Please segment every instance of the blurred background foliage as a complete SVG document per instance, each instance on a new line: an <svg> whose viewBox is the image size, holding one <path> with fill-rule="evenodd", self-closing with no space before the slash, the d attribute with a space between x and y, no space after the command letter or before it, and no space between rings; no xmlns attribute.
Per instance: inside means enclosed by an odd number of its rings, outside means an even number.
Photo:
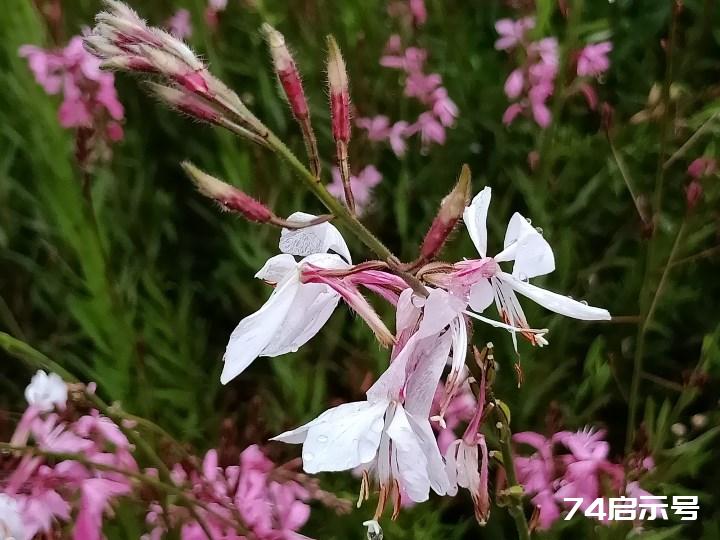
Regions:
<svg viewBox="0 0 720 540"><path fill-rule="evenodd" d="M334 33L346 55L357 117L384 114L399 120L419 113L403 95L397 72L378 66L387 37L394 31L429 51L428 67L438 72L461 113L445 144L422 153L416 141L404 159L356 134L350 151L353 170L373 163L384 174L364 221L401 259L411 260L442 196L449 191L463 162L471 166L475 191L488 184L495 190L489 225L493 251L513 210L532 217L556 251L557 270L538 283L607 308L617 319L608 324L590 324L552 316L526 301L528 319L550 327L550 346L539 350L520 344L525 383L517 388L509 335L484 326L475 333L475 344L493 340L500 369L496 394L511 405L514 431L605 426L616 458L621 459L626 434L628 401L638 336L646 342L638 423L642 419L640 442L653 449L657 466L646 488L655 493L701 495L701 521L681 528L667 521L648 528L641 538L720 538L720 472L717 445L720 362L719 190L716 176L705 180L703 199L693 213L685 211L686 166L698 156L718 157L720 98L720 8L714 0L686 0L677 16L670 79L665 78L672 2L664 0L564 1L428 0L429 22L419 30L401 27L387 15L385 0L232 0L213 33L203 23L203 0L136 0L130 3L152 22L159 25L181 6L192 12L194 32L190 42L273 130L302 155L302 140L280 95L258 27L268 20L287 36L303 74L323 157L333 156L324 80L325 34ZM245 189L284 215L299 209L320 214L320 206L270 153L168 111L148 97L131 77L117 76L119 95L126 108L126 136L110 160L85 178L74 162L73 134L57 124L58 98L46 96L17 52L21 44L60 45L90 23L100 4L95 0L63 0L62 32L54 36L31 0L4 0L0 22L0 329L33 345L82 378L97 381L102 395L158 422L182 440L201 449L218 444L244 447L313 417L333 402L359 399L364 384L387 364L387 355L348 310L338 310L324 330L298 353L277 359L261 359L227 387L219 386L220 361L228 336L239 320L263 303L269 288L252 276L277 247L278 232L222 214L195 192L177 165L184 158ZM557 35L562 46L610 38L614 44L611 70L599 86L600 99L612 108L609 144L599 112L589 111L581 97L555 93L552 125L544 132L523 119L507 129L500 120L507 103L502 86L512 66L507 56L494 49L496 19L537 12L537 35ZM475 525L469 500L434 500L408 510L385 533L390 539L507 538L515 533L501 508L483 531ZM318 507L304 532L319 539L359 538L368 508L339 518ZM0 408L18 412L29 371L5 356L0 376ZM541 538L626 538L630 526L605 527L577 518ZM649 208L662 162L681 150L664 175L662 206L654 232L643 225L635 206ZM670 106L644 123L630 123L630 117L647 108L651 87L673 82ZM460 230L442 256L448 261L475 254L468 236ZM358 483L348 475L327 475L325 486L353 498ZM112 538L131 538L139 525L127 511ZM271 447L280 460L296 456L296 447ZM357 261L372 255L347 238ZM654 313L644 333L637 330L652 303ZM539 151L540 165L531 169L527 155ZM670 428L679 422L689 427L682 437ZM703 131L686 150L681 148L702 125ZM577 14L568 23L557 4ZM702 426L689 420L697 413L707 420ZM393 313L377 303L388 322ZM90 185L91 208L82 189Z"/></svg>

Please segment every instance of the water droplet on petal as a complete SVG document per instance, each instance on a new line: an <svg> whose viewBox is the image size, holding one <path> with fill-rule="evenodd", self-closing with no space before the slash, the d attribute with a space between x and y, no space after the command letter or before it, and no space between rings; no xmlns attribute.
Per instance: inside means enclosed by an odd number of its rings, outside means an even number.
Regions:
<svg viewBox="0 0 720 540"><path fill-rule="evenodd" d="M518 279L524 282L528 282L529 280L528 276L527 275L523 273L519 273L518 275Z"/></svg>
<svg viewBox="0 0 720 540"><path fill-rule="evenodd" d="M526 220L528 224L532 224L532 220L530 218L526 218Z"/></svg>
<svg viewBox="0 0 720 540"><path fill-rule="evenodd" d="M321 435L317 437L317 441L320 443L324 443L328 441L328 437L324 435Z"/></svg>
<svg viewBox="0 0 720 540"><path fill-rule="evenodd" d="M544 231L542 227L537 227L535 228L537 232L541 235L543 235Z"/></svg>
<svg viewBox="0 0 720 540"><path fill-rule="evenodd" d="M424 306L426 301L426 299L418 295L414 294L413 294L411 298L411 301L414 307L420 308Z"/></svg>
<svg viewBox="0 0 720 540"><path fill-rule="evenodd" d="M303 460L308 462L313 460L315 456L314 455L313 453L307 452L303 454Z"/></svg>
<svg viewBox="0 0 720 540"><path fill-rule="evenodd" d="M588 305L589 305L587 301L585 300L581 300L580 303L587 306Z"/></svg>

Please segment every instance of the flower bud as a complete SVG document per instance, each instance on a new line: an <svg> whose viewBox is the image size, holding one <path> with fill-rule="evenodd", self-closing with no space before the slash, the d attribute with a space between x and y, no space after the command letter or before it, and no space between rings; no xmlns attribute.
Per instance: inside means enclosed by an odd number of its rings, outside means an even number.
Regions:
<svg viewBox="0 0 720 540"><path fill-rule="evenodd" d="M164 86L150 81L147 85L151 92L162 101L174 108L192 117L205 122L216 124L220 121L221 116L216 110L200 100L175 88Z"/></svg>
<svg viewBox="0 0 720 540"><path fill-rule="evenodd" d="M434 258L440 251L448 237L459 221L470 198L471 176L469 167L464 165L457 183L451 192L442 200L439 211L432 223L424 239L420 252L420 258L425 261Z"/></svg>
<svg viewBox="0 0 720 540"><path fill-rule="evenodd" d="M331 108L332 130L334 139L338 142L348 143L350 138L350 107L349 88L346 67L339 48L335 40L332 36L328 36L327 40L328 46L328 62L327 66Z"/></svg>
<svg viewBox="0 0 720 540"><path fill-rule="evenodd" d="M189 162L183 162L182 167L202 194L216 201L224 209L242 214L245 218L251 221L265 223L270 222L275 219L273 212L260 202L234 187L204 172Z"/></svg>
<svg viewBox="0 0 720 540"><path fill-rule="evenodd" d="M293 114L298 119L306 118L309 114L308 106L299 72L290 52L286 45L284 36L270 25L265 23L262 28L267 40L272 58L273 64Z"/></svg>
<svg viewBox="0 0 720 540"><path fill-rule="evenodd" d="M698 179L694 179L685 187L686 203L687 209L690 211L694 210L695 208L701 200L703 195L703 190L702 185Z"/></svg>

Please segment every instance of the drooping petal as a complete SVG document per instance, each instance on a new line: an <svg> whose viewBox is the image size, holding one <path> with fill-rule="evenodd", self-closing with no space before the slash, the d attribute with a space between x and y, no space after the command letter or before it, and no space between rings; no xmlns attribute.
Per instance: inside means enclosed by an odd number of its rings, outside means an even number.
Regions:
<svg viewBox="0 0 720 540"><path fill-rule="evenodd" d="M303 467L306 473L312 474L322 471L337 471L348 470L370 461L375 457L383 430L385 413L390 401L369 402L365 401L344 404L328 410L314 420L299 428L281 434L270 440L296 444L303 441Z"/></svg>
<svg viewBox="0 0 720 540"><path fill-rule="evenodd" d="M231 335L223 358L224 364L221 376L221 383L226 384L241 373L259 356L282 325L295 297L301 286L297 275L291 275L278 285L266 303L256 312L248 316L240 322Z"/></svg>
<svg viewBox="0 0 720 540"><path fill-rule="evenodd" d="M447 492L448 495L455 496L458 490L458 450L461 443L461 439L455 439L448 447L445 454L446 468L446 472L448 477L449 485Z"/></svg>
<svg viewBox="0 0 720 540"><path fill-rule="evenodd" d="M281 255L274 256L267 260L263 267L255 274L255 278L257 278L272 284L279 283L290 272L295 270L298 265L293 256L289 254L279 254Z"/></svg>
<svg viewBox="0 0 720 540"><path fill-rule="evenodd" d="M436 438L427 417L418 417L408 412L407 418L427 461L427 469L431 487L438 495L444 495L448 492L450 485L441 453L440 452Z"/></svg>
<svg viewBox="0 0 720 540"><path fill-rule="evenodd" d="M279 247L283 253L300 256L305 256L315 253L322 253L333 252L338 254L348 263L352 262L348 247L339 231L331 223L325 222L320 224L295 230L282 229ZM301 212L296 212L288 217L288 221L306 223L313 220L318 216Z"/></svg>
<svg viewBox="0 0 720 540"><path fill-rule="evenodd" d="M611 316L607 310L591 306L562 295L558 294L520 280L509 274L502 272L498 275L502 281L506 283L516 291L529 298L547 309L565 316L583 320L610 320Z"/></svg>
<svg viewBox="0 0 720 540"><path fill-rule="evenodd" d="M465 210L463 214L463 220L474 244L481 257L485 257L487 252L487 229L486 225L487 215L491 198L491 187L486 187L474 197L471 203Z"/></svg>
<svg viewBox="0 0 720 540"><path fill-rule="evenodd" d="M387 433L393 443L397 469L393 472L399 482L401 487L413 502L425 502L429 497L430 483L427 459L411 426L402 406L398 406L396 410L392 421L387 429Z"/></svg>
<svg viewBox="0 0 720 540"><path fill-rule="evenodd" d="M430 336L439 334L466 306L464 302L453 295L442 289L430 289L429 294L425 301L423 309L423 316L418 331L419 338L424 338Z"/></svg>
<svg viewBox="0 0 720 540"><path fill-rule="evenodd" d="M274 357L295 351L306 343L320 331L332 314L337 306L340 296L327 286L322 284L307 283L300 286L294 299L281 325L262 352L261 356Z"/></svg>
<svg viewBox="0 0 720 540"><path fill-rule="evenodd" d="M414 369L407 381L405 392L405 407L407 411L418 418L427 418L431 409L432 401L443 371L448 359L452 342L452 332L446 332L441 336L428 338L417 346L413 355Z"/></svg>

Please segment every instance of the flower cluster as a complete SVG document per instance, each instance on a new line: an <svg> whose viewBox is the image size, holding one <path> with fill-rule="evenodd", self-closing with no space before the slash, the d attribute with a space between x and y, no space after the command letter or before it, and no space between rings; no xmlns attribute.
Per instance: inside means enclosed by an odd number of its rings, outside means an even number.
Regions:
<svg viewBox="0 0 720 540"><path fill-rule="evenodd" d="M518 115L529 111L537 124L544 128L551 123L551 114L546 102L554 91L555 78L558 70L558 44L556 39L552 37L542 39L538 41L530 41L529 32L535 25L535 19L528 17L516 21L505 19L497 21L495 26L500 37L495 44L496 49L507 51L520 50L525 58L523 64L511 72L505 83L504 89L508 98L515 101L507 108L503 116L503 123L508 124L513 122Z"/></svg>
<svg viewBox="0 0 720 540"><path fill-rule="evenodd" d="M411 124L405 121L391 123L388 117L383 115L367 118L359 118L355 121L357 126L367 131L368 138L372 141L388 141L394 153L399 157L406 153L408 137L419 134L423 147L427 148L432 143L443 145L446 139L446 128L453 126L459 113L457 106L451 99L446 88L442 86L442 77L437 73L425 73L425 64L428 54L425 49L414 47L403 48L400 36L394 35L389 39L384 56L379 60L382 66L404 72L404 92L407 97L415 98L426 110L420 114L415 122Z"/></svg>
<svg viewBox="0 0 720 540"><path fill-rule="evenodd" d="M84 49L82 36L74 36L64 48L57 50L45 49L32 45L22 45L18 53L27 60L36 80L49 95L61 94L63 98L58 114L60 124L66 128L74 128L78 130L78 156L82 162L104 157L110 144L119 141L123 138L122 122L124 115L124 109L116 94L113 74L102 71L100 61Z"/></svg>
<svg viewBox="0 0 720 540"><path fill-rule="evenodd" d="M21 448L32 442L38 453L3 457L14 461L13 472L2 483L2 495L0 501L0 533L4 529L17 540L31 539L38 534L51 534L58 522L73 524L73 539L100 540L103 520L111 511L112 502L132 491L130 475L139 471L130 444L119 425L95 410L79 415L65 411L68 395L68 387L58 375L38 371L24 393L29 404L11 439L11 446ZM76 453L82 460L62 456Z"/></svg>
<svg viewBox="0 0 720 540"><path fill-rule="evenodd" d="M294 472L277 468L258 446L252 444L240 454L239 464L223 467L218 465L218 454L216 450L207 451L200 468L188 467L178 464L171 470L171 479L181 489L187 489L198 503L191 514L185 506L171 506L165 509L158 503L152 503L146 519L152 530L142 540L158 540L165 537L169 525L180 531L182 540L207 538L205 531L209 531L212 538L220 538L228 540L243 540L248 537L271 540L278 539L290 540L307 538L296 532L307 522L310 515L310 507L306 503L311 497L310 491L302 484L291 479ZM245 525L246 530L242 532L237 531L238 520Z"/></svg>
<svg viewBox="0 0 720 540"><path fill-rule="evenodd" d="M355 203L355 207L358 214L362 214L365 210L371 201L372 193L373 188L379 184L382 180L382 174L372 164L364 168L356 175L350 175L350 182L352 187ZM344 189L340 171L336 166L332 171L333 182L328 185L328 191L338 199L342 199L344 193Z"/></svg>
<svg viewBox="0 0 720 540"><path fill-rule="evenodd" d="M519 67L513 70L506 80L504 87L505 94L512 102L503 115L503 122L509 126L520 114L530 114L535 122L544 129L552 122L551 112L547 104L548 100L554 93L559 61L557 38L547 37L533 42L530 38L530 33L536 22L531 16L516 20L502 19L497 21L495 27L500 37L495 44L496 49L516 53L522 59ZM575 54L577 80L573 81L569 89L570 93L579 92L584 95L590 108L594 110L597 106L598 100L596 91L586 79L599 77L609 69L610 63L608 55L612 49L611 42L601 42L587 45Z"/></svg>
<svg viewBox="0 0 720 540"><path fill-rule="evenodd" d="M622 465L608 461L609 445L604 439L605 433L601 430L585 429L577 432L560 431L548 438L533 432L516 433L512 438L517 445L527 445L535 449L535 453L528 457L517 456L515 462L519 479L538 511L537 523L540 529L548 529L560 516L561 510L572 505L563 499L576 498L584 500L579 507L584 511L597 499L612 494L624 494L631 497L649 494L640 488L636 480L625 485L625 472ZM652 458L645 458L639 467L644 471L653 468Z"/></svg>

